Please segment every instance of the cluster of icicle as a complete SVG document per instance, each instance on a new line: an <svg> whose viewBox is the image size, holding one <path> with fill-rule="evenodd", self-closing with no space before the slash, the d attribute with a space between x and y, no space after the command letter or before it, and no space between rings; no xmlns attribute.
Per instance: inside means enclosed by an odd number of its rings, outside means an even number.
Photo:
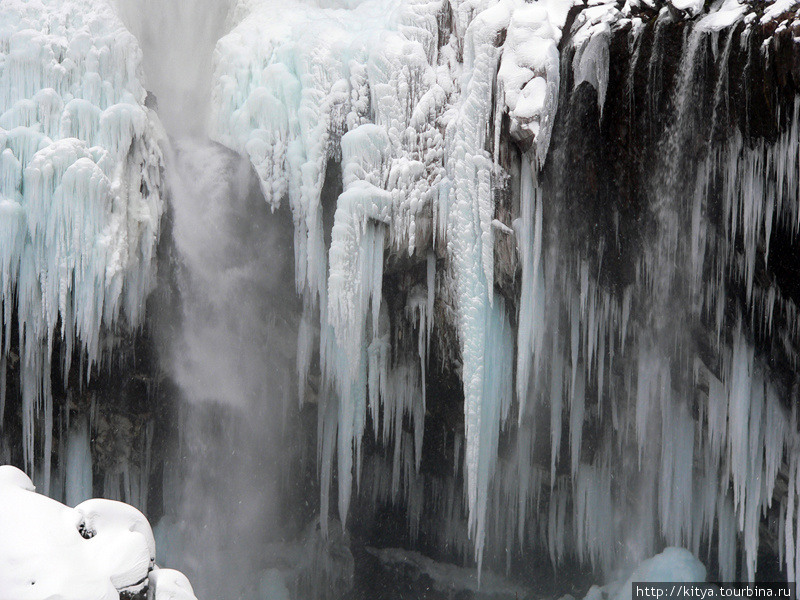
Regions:
<svg viewBox="0 0 800 600"><path fill-rule="evenodd" d="M419 469L425 408L425 379L437 286L452 284L463 356L467 423L466 457L470 514L480 556L487 496L501 421L508 416L512 395L511 383L514 342L502 299L493 297L493 251L495 231L513 235L510 226L494 219L494 183L499 174L485 139L506 108L512 112L517 135L533 140L538 165L546 154L558 93L558 42L570 3L403 1L369 0L361 3L331 2L315 3L240 2L235 10L234 29L217 44L211 127L211 137L250 156L267 200L275 206L287 197L294 215L297 290L304 296L305 311L299 335L298 367L300 392L305 389L315 339L313 317L319 311L320 362L325 384L319 424L323 515L327 514L334 449L338 461L339 513L346 522L353 479L361 474L361 442L369 409L384 444L394 447L393 491L398 491L404 445L403 418L413 423L414 466ZM385 247L414 256L426 264L426 282L410 292L405 317L417 325L418 357L392 357L389 314L381 296ZM329 164L341 165L343 192L337 199L330 251L326 257L320 197ZM505 101L494 113L491 102L499 87ZM439 258L445 258L446 272L436 273ZM497 41L504 30L509 34L504 46Z"/></svg>
<svg viewBox="0 0 800 600"><path fill-rule="evenodd" d="M795 566L795 509L799 489L797 416L789 413L738 324L724 319L725 277L737 268L747 280L749 318L768 331L776 310L796 324L796 305L752 284L757 238L778 223L798 218L798 114L776 144L748 148L737 137L702 164L699 179L721 167L725 182L726 231L707 231L702 180L697 183L689 233L671 225L683 199L662 209L662 232L642 257L637 282L617 296L599 286L585 259L563 256L543 243L543 191L536 177L546 155L559 92L559 44L570 2L506 0L295 3L241 0L232 29L217 45L211 135L250 157L272 206L288 197L295 223L296 286L306 302L297 355L301 395L313 353L315 313L319 313L319 347L324 386L318 415L324 528L335 452L338 461L339 513L345 523L354 479L384 501L404 493L412 534L418 528L424 495L413 479L419 468L425 403L425 375L435 303L453 307L462 367L465 430L455 458L463 467L470 544L480 565L487 535L501 547L530 544L546 547L555 565L569 554L606 570L622 559L648 557L662 543L709 549L716 531L721 578L735 579L737 536L743 541L747 578L754 577L760 518L771 508L778 472L787 468L790 488L779 509L781 548L791 579ZM715 315L720 363L711 368L693 355L679 387L673 384L674 349L659 338L661 331L646 303L670 296L677 265L690 269L696 315ZM643 22L614 2L594 2L577 16L572 33L574 82L594 85L602 111L607 81L610 33L629 24L632 49ZM418 357L392 356L390 321L381 293L386 249L427 261L427 280L409 293L405 318L416 325ZM520 217L510 224L495 219L495 193L509 177L498 164L500 121L505 112L511 117L511 136L529 146L518 175ZM523 278L516 333L502 298L494 293L494 240L514 234ZM692 68L691 45L744 19L748 7L720 0L694 29L683 60ZM465 546L454 474L450 489L428 489L442 513L447 547ZM320 198L328 166L339 164L344 190L337 200L330 251L326 257ZM393 452L389 467L369 467L371 481L361 482L361 440L370 410L376 434ZM519 416L513 452L498 461L498 439L513 412ZM716 282L702 286L706 241L715 235ZM537 422L549 429L550 465L535 460ZM583 448L584 430L602 431L596 447ZM798 331L780 331L788 348L797 347ZM564 435L570 468L558 469ZM745 256L734 251L736 235L745 236ZM413 425L413 436L403 429L404 417ZM691 72L678 85L691 85Z"/></svg>
<svg viewBox="0 0 800 600"><path fill-rule="evenodd" d="M786 129L776 141L745 144L739 131L699 160L693 181L678 181L687 174L679 168L680 148L691 133L691 91L702 71L701 44L746 16L744 7L719 4L720 10L699 20L687 33L674 93L677 114L663 141L664 154L654 176L648 204L657 224L655 236L646 240L633 283L616 296L600 286L586 258L561 254L558 231L551 231L549 247L542 248L544 190L523 173L520 185L522 230L533 238L519 237L523 279L517 350L517 391L521 407L515 449L497 465L490 509L492 535L511 546L512 539L546 548L555 566L569 554L607 572L624 560L634 561L657 552L660 544L685 546L698 556L714 554L722 580L755 579L761 520L767 517L790 581L797 572L797 484L800 437L791 389L776 383L768 367L757 358L752 338L744 333L746 321L752 334L777 341L797 368L795 349L800 339L793 300L781 297L773 282L754 283L755 260L769 261L769 253L756 254L778 229L796 240L800 197L800 100L795 100ZM535 459L536 424L549 409L550 469ZM707 353L699 352L690 340L700 323L711 323ZM731 313L728 284L739 281L745 291L744 307ZM722 198L722 224L712 224L710 202L714 192ZM730 28L720 60L720 82L728 76L726 59L735 31ZM635 20L629 34L632 49L642 28ZM595 438L590 446L584 445L586 431ZM572 64L576 71L581 55L579 49ZM568 456L569 470L557 467Z"/></svg>
<svg viewBox="0 0 800 600"><path fill-rule="evenodd" d="M40 423L43 438L40 488L49 493L53 423L51 364L55 341L62 343L63 374L66 379L75 350L80 350L82 376L87 377L105 351L102 331L115 329L125 319L128 325L137 326L144 315L144 302L153 285L155 249L163 206L161 195L162 156L159 143L163 136L159 121L145 103L147 93L141 82L139 46L105 1L99 0L43 0L28 2L4 1L0 26L0 199L0 312L3 334L0 344L0 425L5 401L7 362L11 359L12 329L18 332L25 468L33 474L36 423Z"/></svg>

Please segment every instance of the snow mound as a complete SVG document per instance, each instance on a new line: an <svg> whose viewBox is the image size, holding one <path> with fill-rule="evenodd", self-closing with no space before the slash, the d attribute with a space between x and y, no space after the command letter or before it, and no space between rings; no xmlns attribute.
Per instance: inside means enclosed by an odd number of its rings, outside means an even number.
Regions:
<svg viewBox="0 0 800 600"><path fill-rule="evenodd" d="M105 499L90 499L76 506L74 510L81 516L81 528L84 537L88 537L91 544L92 563L97 564L104 564L114 587L121 590L140 588L143 584L144 576L155 565L155 543L151 527L142 513L133 507L124 503Z"/></svg>
<svg viewBox="0 0 800 600"><path fill-rule="evenodd" d="M127 504L103 499L92 499L71 508L34 491L32 481L17 467L0 466L0 529L3 533L3 542L0 546L0 600L119 600L119 592L138 593L150 584L151 600L194 600L192 588L185 576L173 570L153 570L155 566L155 544L151 527L142 513Z"/></svg>
<svg viewBox="0 0 800 600"><path fill-rule="evenodd" d="M192 587L188 579L181 572L171 569L162 569L156 568L150 573L149 577L148 600L197 600Z"/></svg>
<svg viewBox="0 0 800 600"><path fill-rule="evenodd" d="M35 487L30 479L26 474L15 467L8 465L2 465L0 468L0 488L4 487L15 488L26 491L35 492Z"/></svg>

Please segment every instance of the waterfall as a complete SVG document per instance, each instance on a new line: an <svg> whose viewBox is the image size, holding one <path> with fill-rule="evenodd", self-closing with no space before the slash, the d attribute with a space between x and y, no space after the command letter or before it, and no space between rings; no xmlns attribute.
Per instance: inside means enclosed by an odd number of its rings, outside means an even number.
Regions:
<svg viewBox="0 0 800 600"><path fill-rule="evenodd" d="M43 0L43 15L16 1L0 31L3 84L0 110L0 259L3 336L0 340L0 459L23 467L43 492L72 503L97 494L133 503L154 522L160 561L189 574L200 596L319 597L377 594L372 578L390 572L404 595L418 596L426 576L439 591L514 595L547 583L555 595L573 575L582 594L590 581L624 582L636 566L670 546L684 547L718 580L793 579L799 571L800 435L797 424L799 323L800 131L799 8L795 2L607 0L585 4L556 0L262 0L167 2Z"/></svg>
<svg viewBox="0 0 800 600"><path fill-rule="evenodd" d="M144 75L156 96L170 139L166 160L170 198L170 247L160 259L172 289L162 329L154 334L160 339L162 368L174 383L170 431L161 466L164 514L154 526L162 565L180 569L206 597L224 597L235 585L248 586L270 563L260 550L293 530L282 509L281 476L291 470L297 450L290 435L295 424L296 388L293 373L299 304L292 288L284 283L292 278L291 221L285 210L273 214L258 192L249 161L206 138L211 76L211 51L223 31L229 8L226 2L169 3L165 5L119 2L120 15L142 43ZM163 16L151 19L154 10Z"/></svg>

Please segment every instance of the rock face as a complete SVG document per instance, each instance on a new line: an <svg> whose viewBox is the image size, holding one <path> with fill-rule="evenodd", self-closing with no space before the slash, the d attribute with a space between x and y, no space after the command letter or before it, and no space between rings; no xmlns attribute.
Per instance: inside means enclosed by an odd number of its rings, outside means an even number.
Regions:
<svg viewBox="0 0 800 600"><path fill-rule="evenodd" d="M252 184L293 232L295 289L303 306L299 319L279 275L264 279L236 267L242 230L256 237L264 215L217 223L221 269L237 281L238 299L275 299L265 344L254 311L225 310L170 232L169 209L159 250L159 292L148 305L146 332L125 334L125 317L135 326L155 277L149 261L158 234L150 228L116 273L142 294L87 324L77 318L120 291L114 282L86 296L64 279L58 295L48 296L57 267L40 256L34 269L2 247L4 312L0 459L24 466L56 497L102 495L134 503L154 519L166 513L165 531L191 530L175 509L205 503L200 518L222 514L209 489L259 469L244 490L279 489L279 502L252 514L287 517L272 537L295 537L317 518L321 539L340 539L332 527L349 530L352 546L405 547L443 561L503 568L519 579L579 568L607 572L676 545L710 558L708 571L723 580L800 572L796 538L800 445L796 421L800 290L800 23L795 2L568 2L545 0L278 3L244 0L233 5L229 32L216 45L210 136L252 163ZM296 368L290 377L264 376L255 403L198 409L177 399L183 393L214 402L221 377L197 378L158 349L156 331L188 341L189 322L216 321L243 340L260 339L261 349L207 335L197 355L237 354L251 370ZM1 234L30 210L28 181L50 157L42 134L45 93L14 88L0 121L5 139ZM120 184L135 182L136 201L152 200L158 222L163 161L154 116L136 74L136 44L121 34L113 40L129 50L130 110L138 115ZM45 26L28 14L22 32L7 29L9 59L0 68L23 68L39 50L61 65L29 30ZM209 159L192 178L213 190L235 189L235 158L208 145ZM264 459L254 431L280 413L280 457ZM75 34L76 80L88 95L96 78L84 38ZM110 169L93 142L84 140L67 153L74 164ZM105 115L62 95L64 140L84 132L67 107ZM43 249L35 217L11 237L23 248ZM238 470L212 452L214 440L225 453L243 452ZM165 164L168 171L197 153L185 146ZM350 573L352 555L337 550L330 561ZM269 538L230 520L255 545ZM116 32L119 22L100 9L101 22ZM44 2L53 15L77 4ZM185 546L193 561L201 562L204 549ZM226 486L222 496L229 505L240 488ZM225 319L239 314L254 322L231 325ZM312 576L302 588L322 594ZM214 557L231 553L221 541Z"/></svg>

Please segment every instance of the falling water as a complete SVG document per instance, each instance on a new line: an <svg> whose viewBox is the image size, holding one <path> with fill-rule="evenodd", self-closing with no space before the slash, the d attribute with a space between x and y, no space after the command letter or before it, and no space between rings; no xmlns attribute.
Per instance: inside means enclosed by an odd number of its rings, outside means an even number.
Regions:
<svg viewBox="0 0 800 600"><path fill-rule="evenodd" d="M119 2L120 14L141 43L147 87L155 95L159 114L170 136L167 166L171 205L171 250L161 259L173 287L170 321L160 334L165 372L176 384L175 438L169 442L163 467L164 515L155 526L161 565L180 569L189 576L200 598L217 598L255 588L257 574L270 565L262 550L287 530L279 495L281 465L291 458L291 448L284 435L288 410L296 395L293 373L298 307L293 287L285 284L293 278L292 225L286 210L273 213L262 198L248 160L208 139L205 135L211 76L211 56L215 41L223 34L229 1Z"/></svg>
<svg viewBox="0 0 800 600"><path fill-rule="evenodd" d="M124 23L137 38L143 53L142 62L145 73L148 91L155 95L159 116L172 136L205 136L207 113L209 107L213 49L217 40L223 36L232 0L140 0L111 0Z"/></svg>
<svg viewBox="0 0 800 600"><path fill-rule="evenodd" d="M291 240L284 213L273 215L261 198L246 161L222 147L199 139L184 139L174 144L172 189L173 197L174 268L179 302L178 326L169 344L168 370L177 384L182 399L177 420L178 443L165 464L164 490L173 495L165 505L165 516L155 529L169 550L161 555L166 565L176 565L198 582L198 589L209 597L218 597L235 582L246 582L264 567L257 551L280 532L279 468L287 453L281 436L292 397L297 305L292 288L283 284L292 272Z"/></svg>

